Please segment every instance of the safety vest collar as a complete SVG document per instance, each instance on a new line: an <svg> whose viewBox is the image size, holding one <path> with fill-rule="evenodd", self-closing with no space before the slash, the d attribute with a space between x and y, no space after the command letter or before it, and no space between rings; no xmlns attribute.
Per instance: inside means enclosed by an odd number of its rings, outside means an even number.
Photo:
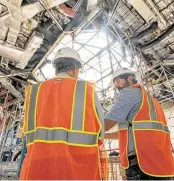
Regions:
<svg viewBox="0 0 174 181"><path fill-rule="evenodd" d="M70 79L70 76L66 73L59 73L59 75L58 73L56 77L69 77Z"/></svg>
<svg viewBox="0 0 174 181"><path fill-rule="evenodd" d="M78 80L65 73L60 73L55 77L52 79L57 79L57 78L61 79L70 78L68 79Z"/></svg>

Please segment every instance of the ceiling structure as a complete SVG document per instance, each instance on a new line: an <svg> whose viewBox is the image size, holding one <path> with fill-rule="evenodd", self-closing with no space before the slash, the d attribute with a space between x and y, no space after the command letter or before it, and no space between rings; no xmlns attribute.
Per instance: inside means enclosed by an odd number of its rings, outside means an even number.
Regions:
<svg viewBox="0 0 174 181"><path fill-rule="evenodd" d="M12 1L0 0L0 74L1 72L0 81L2 89L8 91L9 99L11 101L17 98L23 99L24 95L24 87L29 84L48 79L54 76L54 70L52 66L52 62L56 53L59 48L68 46L73 48L78 51L84 64L84 71L79 78L96 82L96 89L100 97L101 101L112 101L114 96L111 79L113 73L118 66L131 67L132 69L140 71L150 91L154 90L154 86L156 86L155 91L156 97L163 102L167 100L173 100L174 94L173 95L174 53L174 4L173 0L77 0L79 1L71 0L26 0ZM5 102L5 94L2 100L2 104Z"/></svg>

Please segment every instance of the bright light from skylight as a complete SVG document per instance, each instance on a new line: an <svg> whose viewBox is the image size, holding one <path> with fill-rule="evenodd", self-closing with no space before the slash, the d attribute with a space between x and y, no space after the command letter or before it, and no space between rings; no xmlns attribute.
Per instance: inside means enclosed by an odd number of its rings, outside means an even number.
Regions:
<svg viewBox="0 0 174 181"><path fill-rule="evenodd" d="M85 30L84 32L79 34L75 39L76 40L72 40L72 37L69 35L65 36L61 42L59 44L53 51L49 56L48 59L49 60L53 61L57 51L61 48L66 47L74 48L78 52L81 57L82 61L84 65L84 72L80 75L80 79L88 80L89 81L96 82L97 88L99 90L105 89L112 84L110 84L112 77L112 70L114 70L119 66L128 67L130 67L130 63L127 62L123 56L121 46L119 42L114 40L112 36L102 30L97 32L96 30L92 31L92 30L85 31L87 30ZM46 79L47 79L51 78L55 76L55 71L52 65L53 64L46 64L41 70ZM131 62L131 56L125 55L127 56L129 60L127 61ZM114 69L110 68L112 63L113 68Z"/></svg>

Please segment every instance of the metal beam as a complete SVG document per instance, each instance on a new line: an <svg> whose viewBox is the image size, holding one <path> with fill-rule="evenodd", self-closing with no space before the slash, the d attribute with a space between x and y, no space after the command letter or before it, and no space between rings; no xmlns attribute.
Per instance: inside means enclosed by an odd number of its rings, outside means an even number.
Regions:
<svg viewBox="0 0 174 181"><path fill-rule="evenodd" d="M101 14L103 7L100 5L98 5L85 19L79 26L76 30L75 29L74 35L77 35L84 29L95 19Z"/></svg>
<svg viewBox="0 0 174 181"><path fill-rule="evenodd" d="M116 56L114 55L112 51L111 52L111 53L114 58L119 66L121 67L121 63L117 60Z"/></svg>
<svg viewBox="0 0 174 181"><path fill-rule="evenodd" d="M85 45L95 37L99 32L98 30L86 43L86 44L83 44L78 50L78 51L82 49Z"/></svg>
<svg viewBox="0 0 174 181"><path fill-rule="evenodd" d="M83 46L87 46L95 48L102 49L101 47L97 47L92 45L89 45L75 41L74 42L76 43ZM88 43L87 41L86 43Z"/></svg>
<svg viewBox="0 0 174 181"><path fill-rule="evenodd" d="M112 71L106 75L102 77L100 78L102 79L97 80L96 83L100 82L101 81L105 78L112 74Z"/></svg>
<svg viewBox="0 0 174 181"><path fill-rule="evenodd" d="M98 62L94 65L93 65L92 69L93 67L99 64L100 63L100 59L99 62ZM89 69L85 70L85 72L86 72L91 69L90 67ZM102 57L106 55L108 53L106 52ZM88 64L87 64L88 66L90 65Z"/></svg>
<svg viewBox="0 0 174 181"><path fill-rule="evenodd" d="M148 3L158 16L161 21L164 25L167 25L167 22L164 16L159 10L156 5L152 0L147 0Z"/></svg>
<svg viewBox="0 0 174 181"><path fill-rule="evenodd" d="M63 29L60 23L54 16L52 11L46 7L45 3L43 2L45 1L38 0L38 1L41 5L48 13L53 21L54 23L55 21L55 23L62 32L63 30Z"/></svg>
<svg viewBox="0 0 174 181"><path fill-rule="evenodd" d="M98 72L99 73L101 72L99 71L90 65L89 64L85 64L85 63L86 62L82 61L84 65L88 65L90 68L91 70L91 68ZM86 72L85 70L84 73ZM88 70L89 70L89 69L88 68Z"/></svg>
<svg viewBox="0 0 174 181"><path fill-rule="evenodd" d="M0 78L6 78L16 76L29 74L31 72L26 72L24 73L19 73L6 75L0 75Z"/></svg>
<svg viewBox="0 0 174 181"><path fill-rule="evenodd" d="M172 66L174 65L174 60L163 60L163 65L167 65Z"/></svg>
<svg viewBox="0 0 174 181"><path fill-rule="evenodd" d="M88 60L85 64L89 63L89 62L97 56L101 55L102 53L113 45L115 45L113 44L117 41L112 41L111 43L101 50L93 57Z"/></svg>
<svg viewBox="0 0 174 181"><path fill-rule="evenodd" d="M121 0L117 0L117 2L115 4L113 9L109 18L112 18L115 13L116 10Z"/></svg>
<svg viewBox="0 0 174 181"><path fill-rule="evenodd" d="M110 49L108 49L109 57L111 69L112 73L114 73L113 66L112 58ZM109 46L109 38L107 34L107 40Z"/></svg>

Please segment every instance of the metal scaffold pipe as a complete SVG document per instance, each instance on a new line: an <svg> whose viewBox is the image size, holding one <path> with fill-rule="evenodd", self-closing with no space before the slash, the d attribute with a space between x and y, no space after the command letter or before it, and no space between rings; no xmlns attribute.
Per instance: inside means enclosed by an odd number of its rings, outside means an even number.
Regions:
<svg viewBox="0 0 174 181"><path fill-rule="evenodd" d="M6 75L0 75L0 78L6 78L16 76L29 74L31 72L26 72L24 73L19 73Z"/></svg>

